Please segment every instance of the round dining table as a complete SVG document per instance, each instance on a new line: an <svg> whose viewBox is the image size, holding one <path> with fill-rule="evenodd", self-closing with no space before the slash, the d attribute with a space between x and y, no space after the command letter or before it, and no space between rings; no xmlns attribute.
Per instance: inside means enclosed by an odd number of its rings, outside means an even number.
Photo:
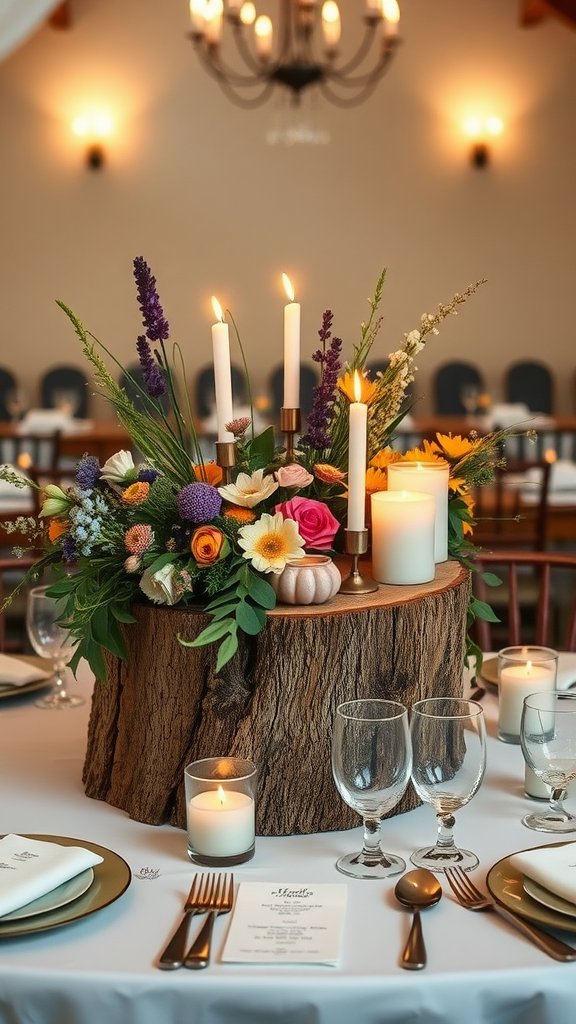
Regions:
<svg viewBox="0 0 576 1024"><path fill-rule="evenodd" d="M575 1015L576 963L559 963L546 956L531 941L495 913L472 913L459 905L443 877L443 899L421 915L429 960L425 969L415 972L401 968L401 954L410 928L410 914L394 900L394 880L357 880L340 875L334 865L340 856L361 848L361 829L279 837L257 837L254 859L233 869L235 881L299 884L340 883L347 886L347 903L338 965L223 963L222 951L232 914L216 918L212 961L206 970L159 971L156 961L180 918L196 868L188 859L185 832L169 825L152 826L129 819L124 812L84 795L82 775L91 692L94 682L83 663L74 688L86 696L85 706L60 712L35 707L33 692L0 699L1 833L57 836L98 845L121 857L130 868L131 882L119 897L97 911L48 929L0 936L0 1024L274 1024L571 1024ZM487 767L483 785L468 805L456 812L455 840L477 854L481 864L470 875L484 891L487 873L495 863L515 852L553 843L555 836L528 830L520 821L533 802L524 794L524 765L520 748L497 739L497 693L489 686L482 700L488 731ZM383 822L384 848L409 859L411 851L434 840L436 825L433 809L425 804ZM576 917L573 929L555 932L576 947ZM576 800L571 795L567 805L574 811Z"/></svg>

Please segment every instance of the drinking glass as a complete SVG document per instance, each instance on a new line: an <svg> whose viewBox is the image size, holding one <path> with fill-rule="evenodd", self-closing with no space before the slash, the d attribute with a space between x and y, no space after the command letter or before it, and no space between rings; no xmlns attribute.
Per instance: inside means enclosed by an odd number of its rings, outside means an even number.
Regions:
<svg viewBox="0 0 576 1024"><path fill-rule="evenodd" d="M472 416L477 412L480 390L477 385L469 384L464 384L460 390L460 399L466 411L467 415Z"/></svg>
<svg viewBox="0 0 576 1024"><path fill-rule="evenodd" d="M477 791L484 776L486 757L485 723L482 707L475 701L452 697L439 697L419 701L412 706L411 729L413 756L412 781L420 798L433 806L437 816L438 831L435 845L419 849L412 854L411 860L416 866L440 872L447 866L457 865L469 871L479 863L475 853L456 847L452 833L455 825L454 812L469 802Z"/></svg>
<svg viewBox="0 0 576 1024"><path fill-rule="evenodd" d="M545 810L532 812L522 819L523 824L534 830L563 834L576 831L576 818L563 807L567 784L576 777L576 694L562 691L549 691L530 694L524 700L521 724L521 745L525 761L541 781L551 788L549 807Z"/></svg>
<svg viewBox="0 0 576 1024"><path fill-rule="evenodd" d="M39 586L31 589L28 595L27 603L26 624L29 638L34 649L39 656L52 660L54 673L51 692L35 702L38 707L49 709L65 709L79 706L84 703L84 697L67 692L64 679L65 667L74 652L76 642L65 627L58 623L64 611L64 602L47 595L48 586Z"/></svg>
<svg viewBox="0 0 576 1024"><path fill-rule="evenodd" d="M407 709L398 702L382 699L359 699L340 704L337 709L332 742L332 770L337 789L345 802L362 816L364 827L364 843L361 852L347 855L338 860L336 866L339 871L354 878L384 878L405 871L406 864L399 856L383 852L380 843L381 818L394 808L405 791L410 777L411 753Z"/></svg>
<svg viewBox="0 0 576 1024"><path fill-rule="evenodd" d="M28 397L25 391L20 388L9 389L5 397L5 406L10 415L13 422L17 423L28 409Z"/></svg>

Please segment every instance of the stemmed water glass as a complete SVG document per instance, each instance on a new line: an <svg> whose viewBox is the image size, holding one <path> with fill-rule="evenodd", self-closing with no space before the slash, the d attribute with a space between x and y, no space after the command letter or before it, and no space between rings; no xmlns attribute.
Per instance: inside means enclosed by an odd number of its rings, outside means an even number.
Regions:
<svg viewBox="0 0 576 1024"><path fill-rule="evenodd" d="M435 845L419 849L412 854L411 860L416 866L439 872L452 865L457 865L469 871L480 862L472 851L460 849L455 845L453 834L455 811L469 802L479 788L485 771L486 755L485 723L482 707L475 701L452 697L440 697L419 701L412 706L411 729L413 756L412 781L420 798L433 806L437 816L438 831Z"/></svg>
<svg viewBox="0 0 576 1024"><path fill-rule="evenodd" d="M381 820L385 814L394 808L405 791L410 777L411 753L407 709L398 702L375 698L349 701L338 706L334 726L332 746L332 771L337 788L344 801L362 816L364 827L364 843L362 851L344 856L335 864L339 871L354 878L383 878L405 871L405 861L396 855L383 852L380 843Z"/></svg>
<svg viewBox="0 0 576 1024"><path fill-rule="evenodd" d="M28 397L25 391L21 388L16 387L9 390L5 396L5 402L6 408L14 424L18 423L28 408Z"/></svg>
<svg viewBox="0 0 576 1024"><path fill-rule="evenodd" d="M478 386L473 384L464 384L460 390L460 399L465 409L468 416L472 416L477 412L478 406L478 401L480 392Z"/></svg>
<svg viewBox="0 0 576 1024"><path fill-rule="evenodd" d="M32 645L37 654L53 662L54 673L51 692L35 702L38 707L49 709L65 709L84 705L84 698L76 694L67 693L64 677L66 665L73 655L76 642L65 627L58 622L64 612L64 602L47 595L48 586L40 586L31 589L28 594L26 620L28 635Z"/></svg>
<svg viewBox="0 0 576 1024"><path fill-rule="evenodd" d="M566 787L576 776L576 694L563 691L543 691L529 695L524 699L521 723L520 740L525 761L532 770L551 790L549 806L546 810L532 812L522 819L522 823L531 829L562 834L576 831L576 818L564 809L563 802L566 796Z"/></svg>

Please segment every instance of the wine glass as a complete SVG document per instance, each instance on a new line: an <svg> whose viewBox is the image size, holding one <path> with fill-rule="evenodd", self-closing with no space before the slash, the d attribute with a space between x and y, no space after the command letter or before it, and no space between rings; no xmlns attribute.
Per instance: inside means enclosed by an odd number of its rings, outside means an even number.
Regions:
<svg viewBox="0 0 576 1024"><path fill-rule="evenodd" d="M411 729L413 756L412 781L420 798L433 806L437 816L438 830L436 845L419 849L412 854L411 860L416 866L440 872L447 866L458 865L468 871L479 863L475 853L457 848L453 839L454 812L469 802L479 788L484 775L486 759L486 739L483 709L476 701L452 697L438 697L419 701L412 706Z"/></svg>
<svg viewBox="0 0 576 1024"><path fill-rule="evenodd" d="M76 694L68 694L64 679L65 667L74 652L76 642L71 636L68 630L58 623L64 611L64 602L47 595L48 586L38 586L29 591L27 602L26 625L30 641L36 653L42 657L53 661L54 675L51 692L35 702L38 707L49 709L66 709L84 704L84 698Z"/></svg>
<svg viewBox="0 0 576 1024"><path fill-rule="evenodd" d="M460 399L468 416L472 416L477 412L480 390L478 386L474 384L464 384L460 390Z"/></svg>
<svg viewBox="0 0 576 1024"><path fill-rule="evenodd" d="M523 824L534 830L563 834L576 831L576 818L563 807L567 784L576 777L576 694L562 691L545 691L528 695L524 700L520 735L522 750L526 763L533 771L551 790L548 809L530 813L521 820Z"/></svg>
<svg viewBox="0 0 576 1024"><path fill-rule="evenodd" d="M12 388L5 394L5 406L14 424L17 423L28 409L28 397L25 391L21 388Z"/></svg>
<svg viewBox="0 0 576 1024"><path fill-rule="evenodd" d="M73 388L63 388L53 390L52 397L54 408L68 416L73 417L77 411L79 406L79 396L77 390Z"/></svg>
<svg viewBox="0 0 576 1024"><path fill-rule="evenodd" d="M343 703L337 708L332 741L332 770L337 789L345 802L362 816L364 825L364 844L361 852L347 855L339 859L336 866L339 871L354 878L383 878L405 871L406 864L399 856L383 852L380 843L381 818L398 803L406 788L410 777L411 753L407 709L398 702L381 699L360 699Z"/></svg>

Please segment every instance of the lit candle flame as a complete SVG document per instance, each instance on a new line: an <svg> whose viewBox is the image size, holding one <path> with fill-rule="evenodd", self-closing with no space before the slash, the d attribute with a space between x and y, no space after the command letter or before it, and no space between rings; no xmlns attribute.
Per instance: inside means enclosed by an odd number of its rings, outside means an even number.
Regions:
<svg viewBox="0 0 576 1024"><path fill-rule="evenodd" d="M225 801L225 791L224 791L222 786L220 784L218 787L217 793L218 791L218 797L221 804L224 805Z"/></svg>
<svg viewBox="0 0 576 1024"><path fill-rule="evenodd" d="M357 369L354 372L354 397L356 402L358 403L361 401L362 393L362 388L361 379Z"/></svg>
<svg viewBox="0 0 576 1024"><path fill-rule="evenodd" d="M223 314L222 309L218 301L215 296L212 296L212 304L215 316L221 322L223 322Z"/></svg>
<svg viewBox="0 0 576 1024"><path fill-rule="evenodd" d="M286 294L290 302L294 302L294 290L290 281L287 275L283 272L282 277L283 284Z"/></svg>

